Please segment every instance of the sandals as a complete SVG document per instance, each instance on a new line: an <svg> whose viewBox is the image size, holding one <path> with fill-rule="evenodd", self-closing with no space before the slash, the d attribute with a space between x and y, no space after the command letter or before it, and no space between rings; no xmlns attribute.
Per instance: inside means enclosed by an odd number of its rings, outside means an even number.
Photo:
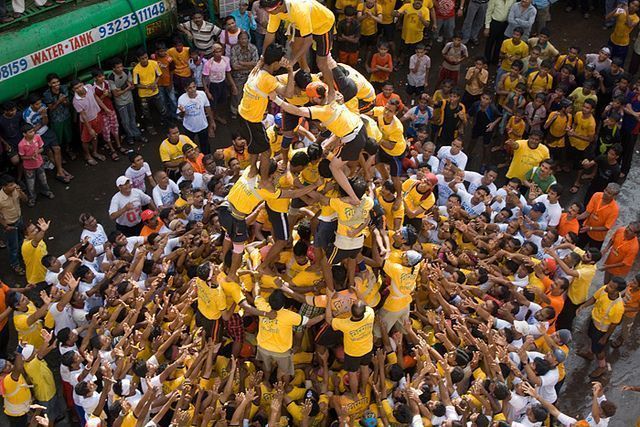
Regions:
<svg viewBox="0 0 640 427"><path fill-rule="evenodd" d="M91 158L85 160L86 164L90 166L96 166L98 163L95 159Z"/></svg>
<svg viewBox="0 0 640 427"><path fill-rule="evenodd" d="M110 157L112 161L117 161L119 160L119 156L117 152L116 151L112 151L111 153L110 151Z"/></svg>
<svg viewBox="0 0 640 427"><path fill-rule="evenodd" d="M70 181L69 177L66 175L61 175L63 176L57 175L56 174L55 179L58 181L64 184L68 184Z"/></svg>
<svg viewBox="0 0 640 427"><path fill-rule="evenodd" d="M130 151L126 148L121 146L121 147L118 148L118 151L122 154L126 154Z"/></svg>
<svg viewBox="0 0 640 427"><path fill-rule="evenodd" d="M105 161L106 159L107 158L103 155L98 153L93 153L92 156L100 161Z"/></svg>

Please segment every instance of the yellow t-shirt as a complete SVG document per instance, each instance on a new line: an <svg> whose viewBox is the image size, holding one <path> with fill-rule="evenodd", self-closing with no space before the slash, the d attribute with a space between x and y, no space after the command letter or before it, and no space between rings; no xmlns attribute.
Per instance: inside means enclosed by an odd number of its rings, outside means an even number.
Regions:
<svg viewBox="0 0 640 427"><path fill-rule="evenodd" d="M383 115L385 107L375 107L373 110L373 115L377 120L378 127L382 134L382 138L387 141L395 143L393 149L388 149L382 145L379 145L381 149L391 156L401 156L406 151L406 142L404 138L404 128L402 123L398 117L394 116L390 124L385 123Z"/></svg>
<svg viewBox="0 0 640 427"><path fill-rule="evenodd" d="M501 66L504 71L510 71L513 60L518 59L522 59L529 55L529 48L526 42L522 41L516 45L514 44L512 39L510 38L503 41L500 52L507 57L502 60Z"/></svg>
<svg viewBox="0 0 640 427"><path fill-rule="evenodd" d="M420 269L420 264L413 267L406 267L401 264L387 260L383 267L384 272L391 278L390 289L390 293L382 308L391 312L397 312L407 308L410 304L412 299L410 294L415 290L417 276Z"/></svg>
<svg viewBox="0 0 640 427"><path fill-rule="evenodd" d="M29 302L27 306L27 312L20 312L14 311L13 318L15 328L18 334L18 340L32 345L36 348L43 344L44 341L41 335L42 325L42 320L40 319L29 325L28 322L28 317L35 313L37 310L35 306L32 302Z"/></svg>
<svg viewBox="0 0 640 427"><path fill-rule="evenodd" d="M332 319L331 327L336 330L344 332L344 350L347 355L354 357L360 357L370 352L373 348L373 334L374 312L371 307L366 307L364 317L358 321L353 321L349 318L342 319L338 318Z"/></svg>
<svg viewBox="0 0 640 427"><path fill-rule="evenodd" d="M393 23L394 18L393 13L395 9L396 0L377 0L379 7L380 5L382 16L382 24L385 25Z"/></svg>
<svg viewBox="0 0 640 427"><path fill-rule="evenodd" d="M319 120L326 128L337 136L341 138L353 132L361 123L360 116L349 110L344 104L340 104L335 101L331 103L323 105L316 105L308 107L311 120Z"/></svg>
<svg viewBox="0 0 640 427"><path fill-rule="evenodd" d="M567 127L571 127L573 123L573 117L570 113L564 114L556 111L551 113L547 119L546 124L551 123L548 129L549 131L548 145L555 148L565 146L565 138L567 131Z"/></svg>
<svg viewBox="0 0 640 427"><path fill-rule="evenodd" d="M602 286L593 295L595 301L591 315L595 327L602 332L606 332L610 325L620 323L624 312L624 303L622 298L620 297L614 300L610 300L606 291L606 286Z"/></svg>
<svg viewBox="0 0 640 427"><path fill-rule="evenodd" d="M162 72L157 62L149 59L148 64L145 68L138 63L133 69L133 83L136 84L149 85L154 83L158 77L162 76ZM142 98L150 97L159 93L157 86L155 90L152 89L138 88L138 95Z"/></svg>
<svg viewBox="0 0 640 427"><path fill-rule="evenodd" d="M401 37L405 43L412 44L422 41L424 37L424 29L425 27L420 17L429 22L430 17L430 12L426 5L424 5L419 9L415 9L411 1L403 5L397 12L404 14L403 17L402 30Z"/></svg>
<svg viewBox="0 0 640 427"><path fill-rule="evenodd" d="M175 66L174 74L177 76L188 78L192 75L189 65L190 53L190 47L184 47L180 52L174 47L167 49L167 54L173 59Z"/></svg>
<svg viewBox="0 0 640 427"><path fill-rule="evenodd" d="M535 71L529 75L528 79L527 84L529 88L529 93L532 97L537 94L547 92L551 90L553 83L553 77L549 72L543 77L539 71Z"/></svg>
<svg viewBox="0 0 640 427"><path fill-rule="evenodd" d="M630 19L632 23L630 27L627 23L627 18L628 16L627 11L616 16L616 20L615 24L614 29L610 37L611 42L619 46L628 46L630 43L630 34L640 20L637 14L630 15Z"/></svg>
<svg viewBox="0 0 640 427"><path fill-rule="evenodd" d="M523 181L526 174L530 169L539 165L541 161L550 157L548 148L544 144L540 144L536 149L531 149L525 139L517 141L518 148L514 150L513 157L506 175L509 178L517 177Z"/></svg>
<svg viewBox="0 0 640 427"><path fill-rule="evenodd" d="M575 113L581 111L585 101L588 99L590 99L597 103L598 99L596 93L593 91L587 95L584 92L584 88L580 87L575 89L574 89L568 97L568 98L572 100L573 104L573 112Z"/></svg>
<svg viewBox="0 0 640 427"><path fill-rule="evenodd" d="M579 305L585 302L588 298L588 291L593 278L597 270L596 264L585 264L581 262L575 268L579 275L578 277L574 278L569 287L567 295L572 303L576 305ZM573 250L582 257L585 252L579 248Z"/></svg>
<svg viewBox="0 0 640 427"><path fill-rule="evenodd" d="M220 319L223 311L227 309L225 294L221 286L211 287L203 280L199 278L196 278L197 302L198 311L206 318L210 320L215 320Z"/></svg>
<svg viewBox="0 0 640 427"><path fill-rule="evenodd" d="M269 144L272 157L274 157L281 151L282 145L283 137L282 133L278 133L277 134L275 124L266 129L267 140Z"/></svg>
<svg viewBox="0 0 640 427"><path fill-rule="evenodd" d="M348 78L352 80L356 85L357 91L355 97L356 98L365 102L374 102L376 95L375 90L373 86L365 76L358 71L352 67L346 64L340 63L339 65L345 69L348 73Z"/></svg>
<svg viewBox="0 0 640 427"><path fill-rule="evenodd" d="M160 158L162 162L173 161L185 158L182 150L184 145L192 145L195 149L196 145L187 135L180 135L178 143L174 145L166 139L162 142L159 148L159 152Z"/></svg>
<svg viewBox="0 0 640 427"><path fill-rule="evenodd" d="M246 299L242 287L239 283L229 280L225 272L220 272L216 278L217 282L221 287L224 292L226 299L226 306L231 307L235 303L234 313L238 313L240 309L240 303Z"/></svg>
<svg viewBox="0 0 640 427"><path fill-rule="evenodd" d="M248 176L249 169L247 168L232 187L227 196L228 202L233 205L234 208L241 213L248 215L265 199L276 198L280 196L280 191L278 190L274 193L268 192L270 191L258 187L258 178L257 176L250 178Z"/></svg>
<svg viewBox="0 0 640 427"><path fill-rule="evenodd" d="M294 25L302 37L310 35L321 35L330 31L334 25L335 17L332 11L318 1L312 0L294 0L296 1L286 2L287 12L270 15L267 27L268 33L275 33L283 20Z"/></svg>
<svg viewBox="0 0 640 427"><path fill-rule="evenodd" d="M266 202L268 207L273 211L283 213L287 213L289 210L289 206L292 199L279 197L280 198L269 198ZM292 173L288 171L280 177L276 185L276 190L288 189L292 188L294 184L294 179Z"/></svg>
<svg viewBox="0 0 640 427"><path fill-rule="evenodd" d="M370 17L366 17L360 21L361 31L361 36L369 36L377 34L377 23L374 19ZM357 11L363 13L367 11L372 15L377 17L377 16L382 14L382 7L378 4L376 2L372 8L366 6L366 2L363 2L357 5Z"/></svg>
<svg viewBox="0 0 640 427"><path fill-rule="evenodd" d="M419 193L417 189L418 184L418 180L408 179L402 185L404 196L404 202L407 208L413 211L420 207L426 212L432 208L436 201L435 196L432 191L428 196ZM423 218L425 214L424 212L417 216L417 218Z"/></svg>
<svg viewBox="0 0 640 427"><path fill-rule="evenodd" d="M46 268L42 265L41 261L44 256L47 255L47 245L42 239L35 248L33 245L31 240L25 239L22 245L21 250L26 269L26 277L27 283L36 284L45 280L46 272Z"/></svg>
<svg viewBox="0 0 640 427"><path fill-rule="evenodd" d="M250 122L257 123L261 122L267 109L269 101L268 95L279 87L278 81L274 76L263 70L259 70L258 72L250 74L244 86L242 98L238 107L238 111L241 117Z"/></svg>
<svg viewBox="0 0 640 427"><path fill-rule="evenodd" d="M17 417L25 415L29 412L32 398L29 386L23 375L19 375L18 381L13 380L10 373L3 378L4 396L4 413L10 416Z"/></svg>
<svg viewBox="0 0 640 427"><path fill-rule="evenodd" d="M363 224L373 206L373 201L369 196L364 196L361 202L358 206L354 206L348 203L343 201L339 198L330 198L330 207L336 211L338 218L337 235L347 236L349 231L355 230Z"/></svg>
<svg viewBox="0 0 640 427"><path fill-rule="evenodd" d="M360 295L362 295L364 301L368 306L373 307L377 306L381 298L379 292L381 285L381 281L375 275L370 267L366 266L366 271L355 277L355 286Z"/></svg>
<svg viewBox="0 0 640 427"><path fill-rule="evenodd" d="M46 362L36 356L31 360L24 364L25 371L30 380L30 382L33 386L33 394L36 400L43 402L46 402L52 399L56 393L56 385L53 374Z"/></svg>
<svg viewBox="0 0 640 427"><path fill-rule="evenodd" d="M592 142L596 132L596 121L592 114L587 118L583 118L583 111L579 111L574 115L573 128L574 132L578 135L591 138ZM585 140L570 136L569 139L570 144L575 148L582 151L586 150L591 143L590 141L585 141Z"/></svg>
<svg viewBox="0 0 640 427"><path fill-rule="evenodd" d="M380 193L380 189L376 189L376 197L378 201L384 212L386 220L386 228L389 230L396 230L395 225L396 219L400 219L400 225L401 227L404 217L405 211L403 202L398 209L393 209L394 202L388 202L384 199Z"/></svg>
<svg viewBox="0 0 640 427"><path fill-rule="evenodd" d="M318 403L321 409L316 415L315 417L311 417L309 421L309 427L321 427L324 423L324 419L326 415L329 403L329 398L326 394L322 394L319 399ZM294 426L300 426L302 422L303 417L302 410L300 405L294 401L291 401L286 407L289 414L293 419Z"/></svg>
<svg viewBox="0 0 640 427"><path fill-rule="evenodd" d="M264 317L259 317L259 329L257 337L257 345L262 348L271 352L282 353L288 352L292 348L293 334L293 326L299 326L302 322L302 316L294 312L287 309L282 309L277 311L276 319L271 319ZM255 305L258 310L271 311L271 308L266 300L259 295L255 300Z"/></svg>
<svg viewBox="0 0 640 427"><path fill-rule="evenodd" d="M365 131L368 137L374 139L378 143L380 142L383 136L382 132L380 130L377 125L376 121L375 121L368 116L362 113L361 117L365 127Z"/></svg>

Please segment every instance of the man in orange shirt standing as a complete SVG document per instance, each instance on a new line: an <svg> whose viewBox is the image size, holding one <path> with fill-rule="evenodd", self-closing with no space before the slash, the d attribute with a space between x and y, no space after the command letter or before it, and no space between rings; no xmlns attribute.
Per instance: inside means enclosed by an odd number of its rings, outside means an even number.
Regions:
<svg viewBox="0 0 640 427"><path fill-rule="evenodd" d="M631 223L627 226L618 228L613 235L603 252L608 254L604 264L600 269L605 272L605 282L608 282L614 276L624 277L628 275L634 262L639 250L639 244L638 237L640 234L640 222L636 221Z"/></svg>
<svg viewBox="0 0 640 427"><path fill-rule="evenodd" d="M584 208L580 203L572 203L566 211L562 213L560 221L558 225L558 233L561 237L565 237L568 233L572 232L578 235L580 226L578 219L578 217L582 212Z"/></svg>
<svg viewBox="0 0 640 427"><path fill-rule="evenodd" d="M622 295L622 298L624 302L624 314L620 325L621 327L621 332L617 338L611 344L614 349L620 347L629 336L638 312L640 312L640 272L631 280Z"/></svg>
<svg viewBox="0 0 640 427"><path fill-rule="evenodd" d="M589 246L600 249L608 232L613 226L618 218L619 210L619 206L615 200L620 192L620 186L615 183L609 183L603 192L597 192L591 198L586 208L585 212L578 216L578 220L584 220L580 229L579 242L581 247Z"/></svg>

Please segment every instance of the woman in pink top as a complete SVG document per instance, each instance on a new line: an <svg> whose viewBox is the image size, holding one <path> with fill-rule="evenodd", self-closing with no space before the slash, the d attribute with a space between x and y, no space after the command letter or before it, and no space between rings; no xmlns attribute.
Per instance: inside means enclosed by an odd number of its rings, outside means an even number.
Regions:
<svg viewBox="0 0 640 427"><path fill-rule="evenodd" d="M228 109L228 99L229 87L232 95L236 96L239 93L231 74L231 64L230 60L227 56L223 56L223 46L217 43L212 48L212 57L205 63L202 74L205 92L210 102L215 116L215 120L223 124L227 124L227 120L223 117L227 114L222 114L222 109Z"/></svg>
<svg viewBox="0 0 640 427"><path fill-rule="evenodd" d="M41 193L46 197L53 199L54 195L50 190L43 165L44 164L42 155L44 143L41 137L36 132L34 127L29 124L25 124L22 128L23 138L18 144L18 152L22 161L26 180L29 199L27 203L28 207L33 207L36 201L35 182L37 177L41 188Z"/></svg>

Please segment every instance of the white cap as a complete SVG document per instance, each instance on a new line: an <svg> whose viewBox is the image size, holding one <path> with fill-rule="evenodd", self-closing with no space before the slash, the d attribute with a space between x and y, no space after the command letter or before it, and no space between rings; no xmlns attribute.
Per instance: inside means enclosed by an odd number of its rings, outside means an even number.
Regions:
<svg viewBox="0 0 640 427"><path fill-rule="evenodd" d="M24 346L21 352L22 357L25 359L29 359L33 354L35 350L34 346L30 344L28 344Z"/></svg>
<svg viewBox="0 0 640 427"><path fill-rule="evenodd" d="M116 182L116 186L119 187L126 184L128 182L130 182L130 180L128 177L124 176L121 176L117 178Z"/></svg>

